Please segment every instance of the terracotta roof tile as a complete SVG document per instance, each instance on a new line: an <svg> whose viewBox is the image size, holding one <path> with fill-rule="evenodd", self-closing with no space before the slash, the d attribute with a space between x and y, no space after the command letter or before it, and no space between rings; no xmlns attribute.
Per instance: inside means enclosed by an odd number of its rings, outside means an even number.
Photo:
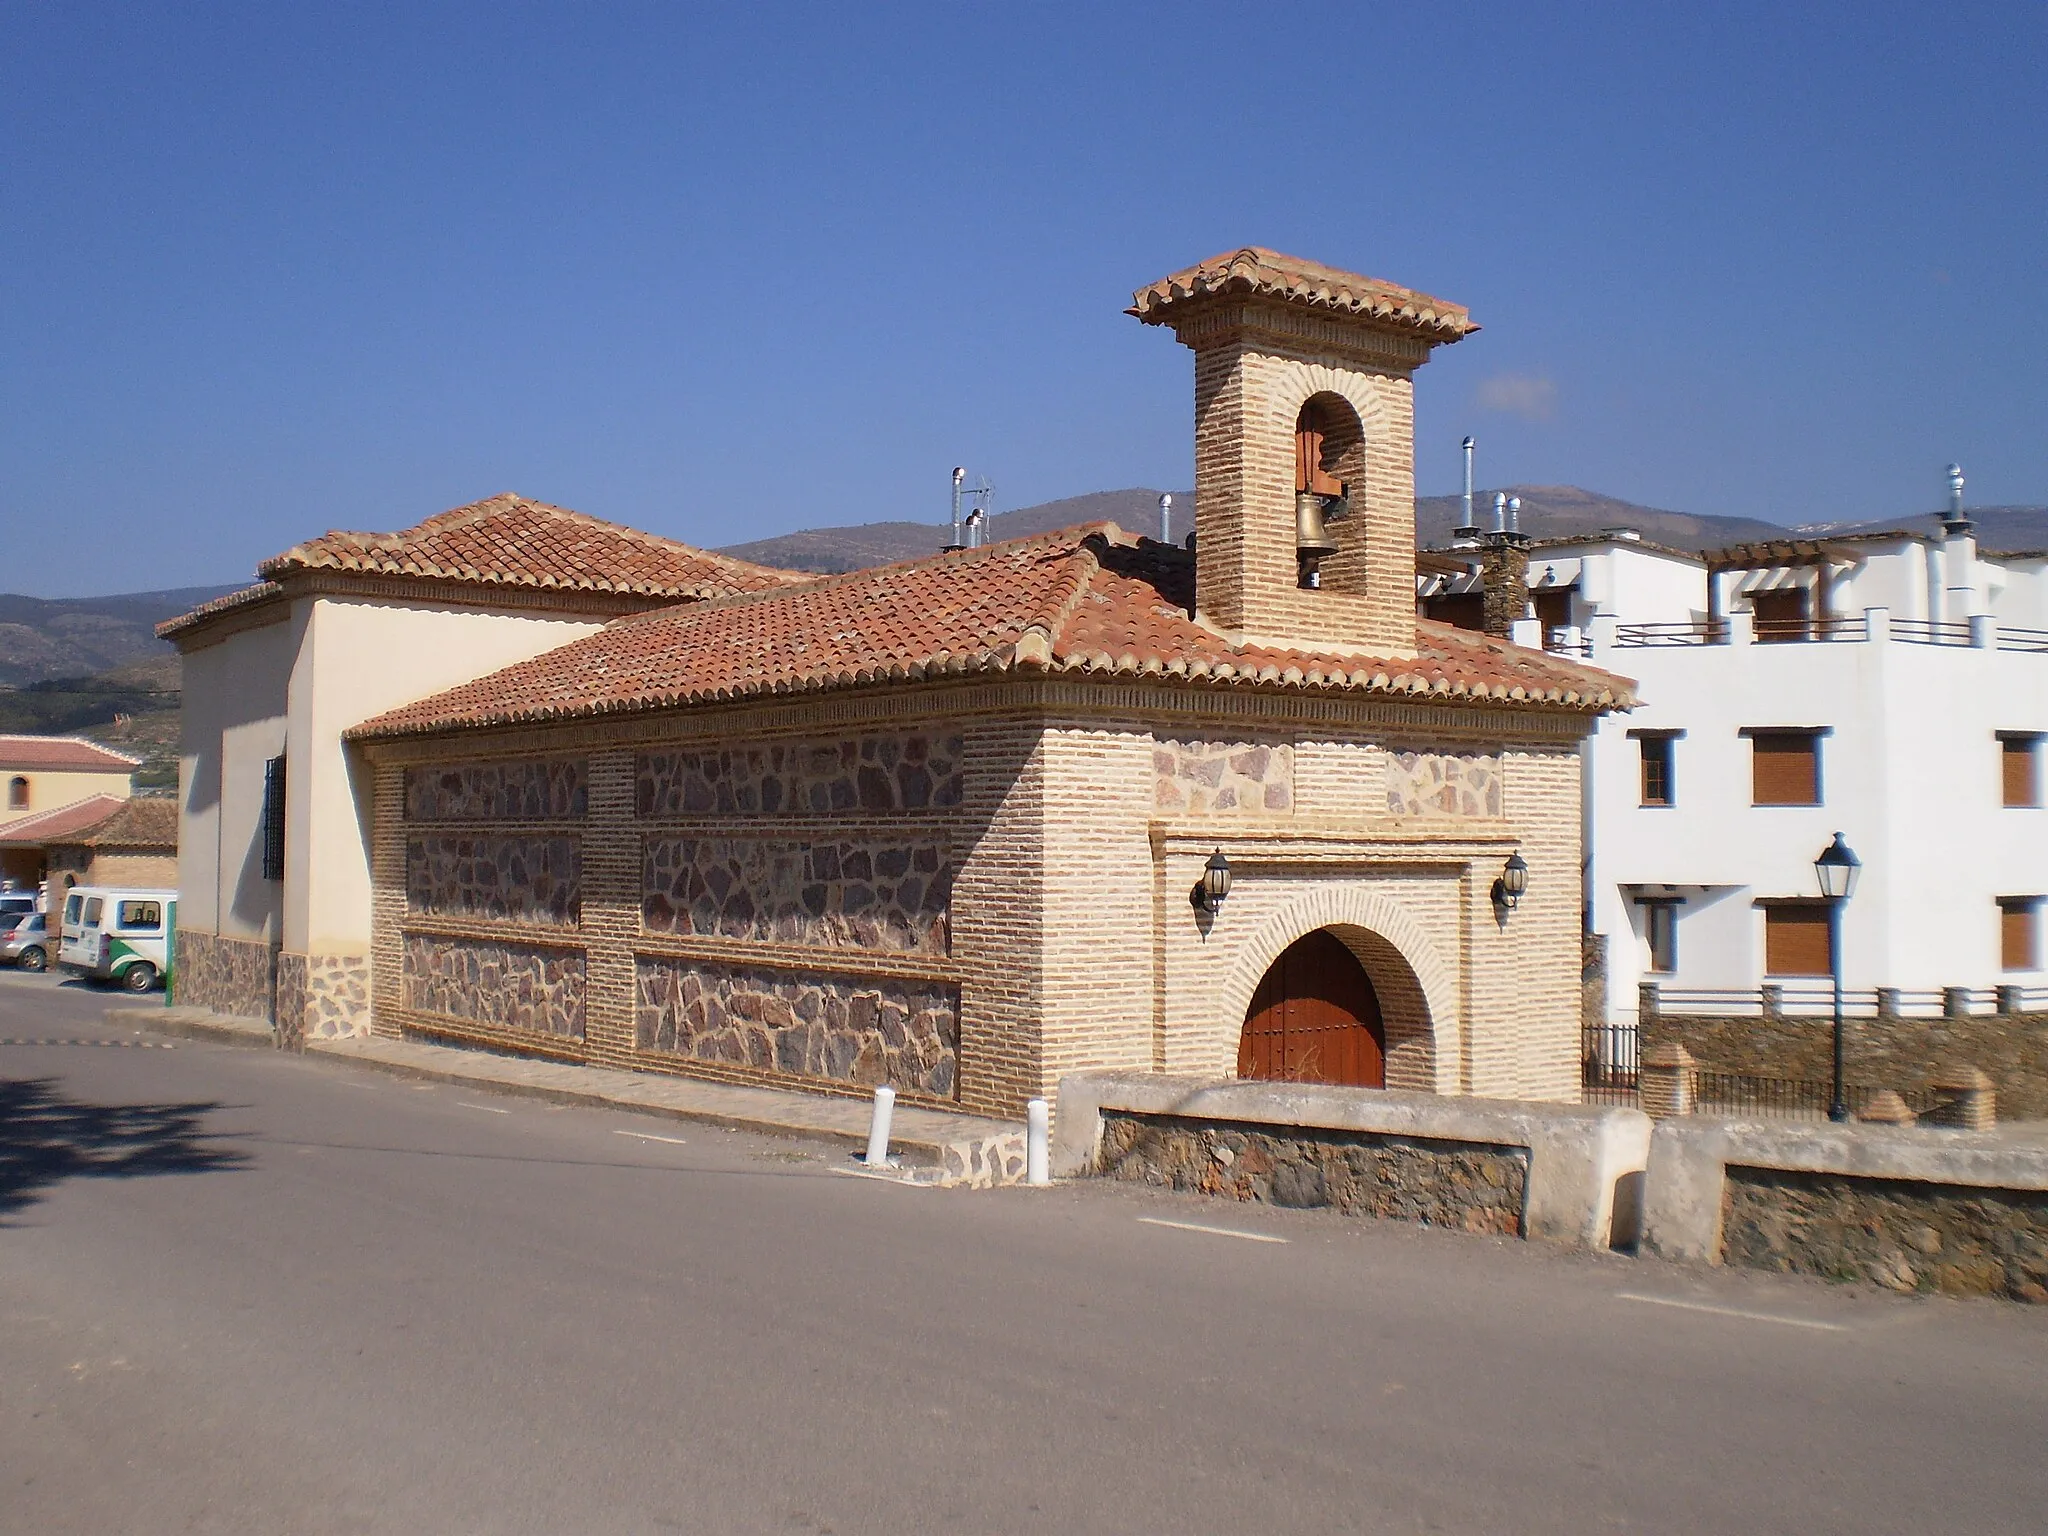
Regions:
<svg viewBox="0 0 2048 1536"><path fill-rule="evenodd" d="M412 528L391 534L334 531L264 561L258 574L271 580L299 571L325 569L542 588L557 588L696 599L763 590L801 578L507 492L430 518Z"/></svg>
<svg viewBox="0 0 2048 1536"><path fill-rule="evenodd" d="M1421 620L1416 657L1388 658L1234 643L1189 616L1194 580L1192 555L1098 524L831 578L763 594L671 608L624 619L555 651L365 722L347 734L368 737L668 708L697 703L971 673L1009 672L1182 678L1214 685L1261 686L1468 701L1514 700L1584 714L1632 705L1632 684L1584 665Z"/></svg>
<svg viewBox="0 0 2048 1536"><path fill-rule="evenodd" d="M607 594L665 602L698 600L769 589L809 577L750 563L507 492L433 517L397 533L332 531L283 552L259 565L261 583L212 601L157 628L167 638L221 613L283 594L283 582L308 573L333 572L450 582L470 586Z"/></svg>
<svg viewBox="0 0 2048 1536"><path fill-rule="evenodd" d="M0 770L36 769L50 771L132 771L142 766L142 760L76 736L0 735Z"/></svg>
<svg viewBox="0 0 2048 1536"><path fill-rule="evenodd" d="M109 795L95 795L0 825L0 845L23 846L44 846L50 843L76 839L79 834L105 820L125 803L121 798Z"/></svg>
<svg viewBox="0 0 2048 1536"><path fill-rule="evenodd" d="M1166 322L1174 312L1213 298L1242 295L1273 298L1369 320L1388 327L1422 334L1437 342L1453 342L1479 329L1466 308L1395 284L1257 247L1247 247L1215 256L1136 291L1129 313L1148 323Z"/></svg>
<svg viewBox="0 0 2048 1536"><path fill-rule="evenodd" d="M177 801L168 797L134 797L119 802L113 811L98 822L61 836L47 834L41 839L46 843L65 843L91 847L149 849L174 851L178 848L179 812Z"/></svg>

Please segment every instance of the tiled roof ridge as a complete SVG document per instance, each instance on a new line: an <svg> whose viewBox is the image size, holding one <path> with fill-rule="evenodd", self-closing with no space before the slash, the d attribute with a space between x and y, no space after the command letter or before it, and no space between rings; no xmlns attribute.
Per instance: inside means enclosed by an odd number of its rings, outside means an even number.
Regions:
<svg viewBox="0 0 2048 1536"><path fill-rule="evenodd" d="M1455 341L1479 329L1463 306L1390 282L1257 246L1245 246L1219 254L1137 290L1127 312L1148 323L1158 323L1174 308L1195 301L1232 294L1269 296L1435 335L1441 341Z"/></svg>
<svg viewBox="0 0 2048 1536"><path fill-rule="evenodd" d="M723 590L706 580L680 582L551 573L532 574L445 563L422 553L421 546L433 539L511 511L530 511L661 555L675 557L764 587L786 584L799 575L759 565L670 538L508 491L433 515L408 528L389 533L336 529L302 542L258 564L258 575L270 581L299 570L339 570L391 576L421 576L480 585L692 598Z"/></svg>
<svg viewBox="0 0 2048 1536"><path fill-rule="evenodd" d="M72 835L92 829L120 808L125 802L122 797L100 793L95 793L0 825L0 843L10 843L37 839L38 825L58 822L60 817L73 816L99 802L105 802L107 809L100 818L65 828Z"/></svg>
<svg viewBox="0 0 2048 1536"><path fill-rule="evenodd" d="M32 743L40 745L59 743L86 747L97 753L125 762L136 768L143 766L144 759L125 753L79 734L71 733L50 735L24 732L0 733L0 748L9 743Z"/></svg>
<svg viewBox="0 0 2048 1536"><path fill-rule="evenodd" d="M255 583L200 604L184 613L159 623L153 629L158 638L167 639L218 615L283 595L284 588L275 581L261 580Z"/></svg>
<svg viewBox="0 0 2048 1536"><path fill-rule="evenodd" d="M167 847L175 849L178 845L178 810L175 801L164 797L133 796L123 800L104 818L65 836L62 840L88 846L115 847Z"/></svg>

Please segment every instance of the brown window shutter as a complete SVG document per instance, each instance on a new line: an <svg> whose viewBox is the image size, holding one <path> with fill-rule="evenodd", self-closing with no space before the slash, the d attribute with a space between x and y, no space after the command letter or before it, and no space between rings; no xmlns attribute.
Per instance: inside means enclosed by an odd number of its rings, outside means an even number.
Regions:
<svg viewBox="0 0 2048 1536"><path fill-rule="evenodd" d="M1753 803L1757 805L1816 805L1821 803L1819 767L1818 736L1808 732L1756 732L1752 734L1753 779Z"/></svg>
<svg viewBox="0 0 2048 1536"><path fill-rule="evenodd" d="M2036 807L2039 803L2037 772L2037 743L2031 739L2010 738L2001 740L2002 802L2005 807Z"/></svg>
<svg viewBox="0 0 2048 1536"><path fill-rule="evenodd" d="M2001 964L2004 970L2031 970L2037 967L2037 924L2038 901L2034 898L2003 899L1999 902L2000 914Z"/></svg>
<svg viewBox="0 0 2048 1536"><path fill-rule="evenodd" d="M1811 638L1812 630L1808 608L1808 594L1802 587L1774 591L1752 593L1750 599L1755 637L1759 642L1792 641Z"/></svg>
<svg viewBox="0 0 2048 1536"><path fill-rule="evenodd" d="M1342 493L1342 482L1323 468L1327 421L1314 402L1305 404L1297 419L1295 491L1312 491L1319 495L1334 496Z"/></svg>
<svg viewBox="0 0 2048 1536"><path fill-rule="evenodd" d="M1814 903L1788 903L1765 907L1765 971L1770 976L1830 976L1832 971L1827 907Z"/></svg>

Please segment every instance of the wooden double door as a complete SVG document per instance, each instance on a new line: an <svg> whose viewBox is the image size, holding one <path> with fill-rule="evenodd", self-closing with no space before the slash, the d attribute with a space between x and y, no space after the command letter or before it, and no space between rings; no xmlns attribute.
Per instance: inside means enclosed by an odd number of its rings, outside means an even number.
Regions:
<svg viewBox="0 0 2048 1536"><path fill-rule="evenodd" d="M1249 1006L1240 1045L1238 1075L1243 1078L1383 1088L1385 1084L1385 1033L1378 1000L1367 974L1347 946L1326 929L1303 936L1279 956L1260 983Z"/></svg>

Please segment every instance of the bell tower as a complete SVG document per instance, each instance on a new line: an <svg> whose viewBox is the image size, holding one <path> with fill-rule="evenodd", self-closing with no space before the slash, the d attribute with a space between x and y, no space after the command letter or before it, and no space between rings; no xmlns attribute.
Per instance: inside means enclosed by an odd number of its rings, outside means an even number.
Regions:
<svg viewBox="0 0 2048 1536"><path fill-rule="evenodd" d="M1391 656L1414 653L1414 512L1412 376L1435 348L1476 331L1464 308L1385 282L1253 247L1212 258L1138 291L1128 312L1147 324L1167 324L1195 354L1197 609L1212 624L1248 639Z"/></svg>

